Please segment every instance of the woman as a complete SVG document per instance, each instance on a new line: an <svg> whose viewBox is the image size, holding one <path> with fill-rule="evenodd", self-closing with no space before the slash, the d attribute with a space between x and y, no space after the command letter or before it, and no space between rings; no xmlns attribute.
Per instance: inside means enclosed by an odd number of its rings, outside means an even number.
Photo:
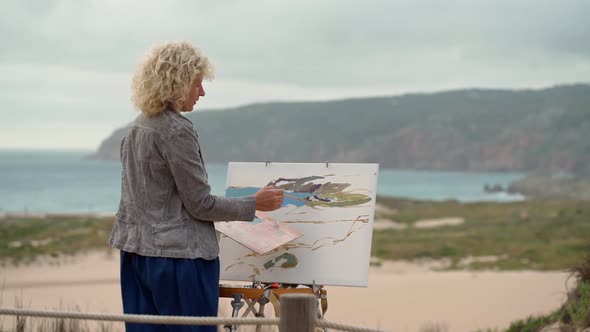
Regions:
<svg viewBox="0 0 590 332"><path fill-rule="evenodd" d="M120 203L109 244L121 250L121 286L124 313L161 315L216 316L218 311L219 250L213 221L253 220L255 210L270 211L279 208L283 200L283 191L267 187L252 196L240 198L228 198L211 195L197 134L190 120L182 116L180 112L191 112L200 97L204 97L203 79L212 79L213 67L200 50L185 42L171 42L154 47L136 71L132 83L132 100L140 112L121 143L120 154L122 165L122 191ZM126 324L127 331L216 331L216 326L198 327L171 325Z"/></svg>

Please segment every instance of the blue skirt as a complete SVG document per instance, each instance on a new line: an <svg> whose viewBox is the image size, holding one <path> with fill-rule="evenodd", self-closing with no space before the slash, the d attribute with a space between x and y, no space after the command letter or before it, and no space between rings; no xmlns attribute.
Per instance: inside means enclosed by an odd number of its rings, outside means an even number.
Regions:
<svg viewBox="0 0 590 332"><path fill-rule="evenodd" d="M219 285L219 275L220 271L219 258L213 260L169 258L163 257L149 257L127 252L121 251L120 264L120 274L123 308L124 313L131 314L194 316L217 316L218 311ZM126 323L126 331L131 332L139 331L146 332L217 332L217 326L158 325L150 324Z"/></svg>

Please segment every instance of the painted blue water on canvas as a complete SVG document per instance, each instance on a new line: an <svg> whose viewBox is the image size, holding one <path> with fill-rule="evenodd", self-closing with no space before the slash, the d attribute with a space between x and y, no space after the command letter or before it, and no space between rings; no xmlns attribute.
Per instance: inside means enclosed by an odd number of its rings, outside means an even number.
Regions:
<svg viewBox="0 0 590 332"><path fill-rule="evenodd" d="M290 191L287 196L285 196L283 201L282 206L292 205L298 207L305 206L305 199L313 195L313 193L295 192ZM242 187L238 188L232 187L226 188L225 195L227 197L242 197L250 195L253 195L262 188L250 187ZM299 199L291 198L295 197Z"/></svg>

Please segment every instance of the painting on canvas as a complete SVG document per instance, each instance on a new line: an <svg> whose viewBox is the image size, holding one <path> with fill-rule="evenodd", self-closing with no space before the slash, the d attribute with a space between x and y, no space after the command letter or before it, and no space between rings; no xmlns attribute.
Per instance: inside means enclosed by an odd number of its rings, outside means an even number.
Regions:
<svg viewBox="0 0 590 332"><path fill-rule="evenodd" d="M285 191L285 199L280 209L266 213L270 218L300 232L303 236L265 254L259 254L223 235L220 240L221 280L231 280L285 283L352 286L367 286L378 171L378 164L272 163L230 163L228 168L226 196L233 197L252 195L262 187L272 185Z"/></svg>
<svg viewBox="0 0 590 332"><path fill-rule="evenodd" d="M295 229L270 217L267 213L257 211L254 220L249 222L238 221L230 222L216 222L215 227L217 231L252 250L257 253L262 255L302 236L303 234Z"/></svg>

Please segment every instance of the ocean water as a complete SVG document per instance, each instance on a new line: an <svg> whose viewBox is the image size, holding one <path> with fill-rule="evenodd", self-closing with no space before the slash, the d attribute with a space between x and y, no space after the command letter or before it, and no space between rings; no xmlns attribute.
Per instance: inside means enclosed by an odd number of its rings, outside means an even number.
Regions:
<svg viewBox="0 0 590 332"><path fill-rule="evenodd" d="M119 162L90 160L85 157L92 151L34 151L0 150L0 212L115 212L120 198L120 179L121 167ZM379 169L378 195L437 200L454 199L462 201L508 201L524 199L519 195L509 195L505 193L485 193L482 188L486 184L498 184L505 186L510 182L521 178L525 175L521 173L487 173L441 172ZM227 164L207 164L210 185L214 194L222 196L225 190Z"/></svg>

